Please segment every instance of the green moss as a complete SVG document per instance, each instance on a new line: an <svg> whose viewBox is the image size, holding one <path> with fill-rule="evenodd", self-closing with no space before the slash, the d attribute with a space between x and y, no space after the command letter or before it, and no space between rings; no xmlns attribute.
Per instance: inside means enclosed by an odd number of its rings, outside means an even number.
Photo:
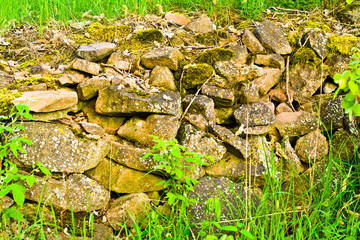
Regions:
<svg viewBox="0 0 360 240"><path fill-rule="evenodd" d="M14 105L10 102L16 98L21 96L22 95L18 92L10 92L6 89L2 89L1 91L0 89L0 116L8 116L10 113L13 106Z"/></svg>
<svg viewBox="0 0 360 240"><path fill-rule="evenodd" d="M183 29L179 29L181 30L176 31L174 35L170 40L172 46L190 45L194 45L194 44L196 41L195 36L188 32Z"/></svg>
<svg viewBox="0 0 360 240"><path fill-rule="evenodd" d="M178 60L178 70L174 72L174 77L177 81L178 80L181 78L181 75L183 71L184 67L190 63L190 61L185 58L182 58Z"/></svg>
<svg viewBox="0 0 360 240"><path fill-rule="evenodd" d="M130 90L126 92L130 93L134 93L139 96L144 97L149 96L149 93L144 92L139 90L133 89Z"/></svg>
<svg viewBox="0 0 360 240"><path fill-rule="evenodd" d="M74 41L75 43L79 45L83 45L83 44L87 45L95 43L96 42L92 39L88 38L83 34L72 34L68 36L70 40Z"/></svg>
<svg viewBox="0 0 360 240"><path fill-rule="evenodd" d="M223 30L215 30L210 32L202 34L196 36L196 41L200 43L201 44L209 46L214 45L218 45L221 38L222 39L228 39L229 36L227 32Z"/></svg>
<svg viewBox="0 0 360 240"><path fill-rule="evenodd" d="M323 31L327 32L331 32L331 28L329 27L327 23L319 19L315 18L310 18L310 19L301 23L299 27L300 27L300 31L301 30L308 28L317 28Z"/></svg>
<svg viewBox="0 0 360 240"><path fill-rule="evenodd" d="M299 65L303 66L307 65L316 66L320 64L321 63L321 59L317 57L316 53L310 48L308 47L303 47L300 51L296 52L292 58L291 59L290 65L292 66Z"/></svg>
<svg viewBox="0 0 360 240"><path fill-rule="evenodd" d="M212 66L218 61L226 61L231 59L235 57L235 54L233 50L221 48L214 48L212 49L208 49L202 52L197 58L196 62L201 63L206 63Z"/></svg>
<svg viewBox="0 0 360 240"><path fill-rule="evenodd" d="M339 54L346 55L350 55L354 54L357 50L358 46L359 38L353 35L341 35L343 36L339 36L331 37L327 45L329 53L330 56Z"/></svg>
<svg viewBox="0 0 360 240"><path fill-rule="evenodd" d="M234 108L215 108L216 116L216 123L219 124L228 124L232 123L231 119L229 119L233 116L234 110Z"/></svg>
<svg viewBox="0 0 360 240"><path fill-rule="evenodd" d="M189 89L194 88L204 83L206 80L210 78L214 70L211 66L205 63L200 63L202 64L197 64L187 65L184 69L183 77L182 79L183 85L185 89Z"/></svg>
<svg viewBox="0 0 360 240"><path fill-rule="evenodd" d="M299 42L300 37L301 37L299 32L293 31L295 32L292 32L288 33L287 38L290 44L293 48L297 47Z"/></svg>
<svg viewBox="0 0 360 240"><path fill-rule="evenodd" d="M133 41L139 42L145 44L151 44L155 41L161 43L164 41L164 37L161 31L157 29L153 28L154 29L150 29L139 31L137 32L133 35L132 40Z"/></svg>
<svg viewBox="0 0 360 240"><path fill-rule="evenodd" d="M113 42L115 38L120 40L125 37L130 33L131 33L132 29L130 26L124 25L115 25L105 26L97 22L92 24L88 27L86 31L90 36L90 38L96 40L96 41L107 42Z"/></svg>
<svg viewBox="0 0 360 240"><path fill-rule="evenodd" d="M58 85L57 86L56 79L61 76L59 75L56 76L56 77L52 75L45 75L43 76L33 76L23 79L15 79L13 82L7 89L12 90L16 90L20 88L21 87L32 85L35 85L41 83L45 83L49 89L56 89Z"/></svg>

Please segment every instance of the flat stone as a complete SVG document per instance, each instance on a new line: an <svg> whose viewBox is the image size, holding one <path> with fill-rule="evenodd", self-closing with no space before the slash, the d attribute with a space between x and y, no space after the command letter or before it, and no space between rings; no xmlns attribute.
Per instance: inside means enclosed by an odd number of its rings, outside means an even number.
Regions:
<svg viewBox="0 0 360 240"><path fill-rule="evenodd" d="M73 109L71 108L66 109L57 111L41 113L32 113L34 120L39 121L48 122L54 120L60 119L66 117L68 113L69 112Z"/></svg>
<svg viewBox="0 0 360 240"><path fill-rule="evenodd" d="M261 23L260 23L255 29L253 33L257 37L264 47L269 49L274 52L278 54L284 55L289 54L293 51L283 31L277 26L273 23L269 21L265 21Z"/></svg>
<svg viewBox="0 0 360 240"><path fill-rule="evenodd" d="M249 50L251 52L254 54L258 53L262 53L265 52L265 48L263 46L253 33L249 30L245 28L241 38L242 41Z"/></svg>
<svg viewBox="0 0 360 240"><path fill-rule="evenodd" d="M325 32L324 32L319 29L315 28L308 31L308 32L304 34L301 40L302 45L306 45L313 49L316 54L322 59L325 59L327 55L327 44L329 40Z"/></svg>
<svg viewBox="0 0 360 240"><path fill-rule="evenodd" d="M276 107L275 114L279 114L285 112L293 112L292 108L286 103L281 103Z"/></svg>
<svg viewBox="0 0 360 240"><path fill-rule="evenodd" d="M201 93L213 99L215 106L220 107L226 107L231 106L234 104L235 100L235 96L234 91L229 90L215 86L210 85L206 84L208 85L204 85L201 90Z"/></svg>
<svg viewBox="0 0 360 240"><path fill-rule="evenodd" d="M255 64L272 68L276 68L283 69L285 68L285 61L283 57L279 54L274 54L262 55L258 54L255 58Z"/></svg>
<svg viewBox="0 0 360 240"><path fill-rule="evenodd" d="M259 92L263 95L267 93L273 87L280 82L281 76L283 72L283 70L274 68L263 68L263 75L253 81L258 85L259 89Z"/></svg>
<svg viewBox="0 0 360 240"><path fill-rule="evenodd" d="M37 161L41 162L43 166L54 172L81 173L96 166L107 153L109 149L107 145L104 141L99 141L83 140L77 139L71 129L65 125L36 122L24 122L23 125L25 131L17 133L19 136L24 137L32 141L33 145L29 146L24 144L23 148L26 152L26 154L20 153L18 159L16 160L29 167L36 165Z"/></svg>
<svg viewBox="0 0 360 240"><path fill-rule="evenodd" d="M302 161L306 162L307 163L314 163L314 162L322 160L323 158L327 156L329 147L328 148L328 143L325 137L325 136L322 135L320 131L316 130L316 131L311 132L302 137L299 138L296 143L295 148L296 153Z"/></svg>
<svg viewBox="0 0 360 240"><path fill-rule="evenodd" d="M101 69L99 64L82 59L76 58L72 63L70 67L73 69L88 73L94 75L99 75Z"/></svg>
<svg viewBox="0 0 360 240"><path fill-rule="evenodd" d="M35 176L38 182L26 191L25 196L27 199L38 202L42 199L42 203L46 202L54 207L75 212L88 211L92 211L102 209L106 207L110 198L110 192L100 184L84 175L80 174L74 174L65 179L59 180L51 178L46 179Z"/></svg>
<svg viewBox="0 0 360 240"><path fill-rule="evenodd" d="M167 141L174 139L180 126L179 118L173 116L167 115L158 115L154 114L149 116L145 120L138 118L132 118L119 128L117 132L119 136L128 140L136 142L146 146L153 146L157 144L150 135L159 137L159 139Z"/></svg>
<svg viewBox="0 0 360 240"><path fill-rule="evenodd" d="M242 137L246 137L246 135L264 135L270 132L271 128L269 125L265 125L267 126L255 126L243 127L245 128L240 127L235 134L240 136Z"/></svg>
<svg viewBox="0 0 360 240"><path fill-rule="evenodd" d="M250 83L242 85L239 90L238 93L239 96L238 97L241 103L249 103L258 102L260 98L259 95L259 87L256 83L252 82L250 82Z"/></svg>
<svg viewBox="0 0 360 240"><path fill-rule="evenodd" d="M255 103L251 103L242 105L234 112L234 116L237 121L240 125L249 126L256 126L267 125L271 124L275 122L275 116L273 112L268 106L263 103L259 102Z"/></svg>
<svg viewBox="0 0 360 240"><path fill-rule="evenodd" d="M58 78L58 82L61 84L59 85L68 86L76 85L85 81L88 77L84 77L86 76L83 74L74 72L74 73L65 74Z"/></svg>
<svg viewBox="0 0 360 240"><path fill-rule="evenodd" d="M77 86L77 90L79 98L79 99L84 100L88 100L98 95L99 90L109 87L111 84L111 80L107 78L101 77L93 77L81 83Z"/></svg>
<svg viewBox="0 0 360 240"><path fill-rule="evenodd" d="M39 83L41 84L37 84L25 86L21 86L19 87L19 91L23 92L32 91L45 91L47 90L47 86L46 83Z"/></svg>
<svg viewBox="0 0 360 240"><path fill-rule="evenodd" d="M105 131L102 127L95 123L84 122L80 122L80 124L84 129L87 133L94 135L103 136L105 135Z"/></svg>
<svg viewBox="0 0 360 240"><path fill-rule="evenodd" d="M207 120L210 125L215 124L216 120L215 105L213 100L204 95L199 95L195 96L194 94L189 94L188 96L187 94L183 100L184 108L184 112L188 107L190 103L192 103L191 104L187 112L187 113L194 114L201 114Z"/></svg>
<svg viewBox="0 0 360 240"><path fill-rule="evenodd" d="M150 94L146 96L140 96L135 92L132 89L126 88L121 89L116 86L110 86L110 87L103 89L99 91L99 95L96 102L96 112L100 114L114 116L141 116L153 114L167 114L176 116L180 116L182 111L181 108L181 101L180 94L176 92L169 90L157 93Z"/></svg>
<svg viewBox="0 0 360 240"><path fill-rule="evenodd" d="M91 62L97 62L107 57L113 52L117 50L116 44L107 42L99 42L101 43L96 43L88 45L81 45L75 54L79 57Z"/></svg>
<svg viewBox="0 0 360 240"><path fill-rule="evenodd" d="M216 26L215 25L207 15L201 15L200 17L193 21L189 23L185 26L185 29L189 31L192 31L198 34L202 34L216 30Z"/></svg>
<svg viewBox="0 0 360 240"><path fill-rule="evenodd" d="M116 51L111 54L107 62L107 64L113 65L119 69L125 71L130 70L132 63L134 63L134 59L135 60L133 55L128 55L120 51Z"/></svg>
<svg viewBox="0 0 360 240"><path fill-rule="evenodd" d="M152 69L156 66L163 66L175 71L178 69L178 61L184 57L183 55L178 49L169 47L164 47L166 48L157 48L153 50L147 52L142 55L140 60L141 64L147 68Z"/></svg>
<svg viewBox="0 0 360 240"><path fill-rule="evenodd" d="M234 51L235 55L235 57L231 60L234 65L238 67L239 67L244 64L245 64L249 55L247 49L245 45L241 45L237 43L238 44L230 44L228 48Z"/></svg>
<svg viewBox="0 0 360 240"><path fill-rule="evenodd" d="M110 191L114 191L118 193L138 193L154 191L158 191L163 189L163 185L158 185L158 181L159 182L163 180L161 177L132 169L118 164L107 159L103 159L94 169L88 170L85 174L91 178L98 181Z"/></svg>
<svg viewBox="0 0 360 240"><path fill-rule="evenodd" d="M49 91L38 91L24 92L22 97L14 99L12 102L14 105L21 104L25 104L29 106L30 111L37 112L49 112L61 110L66 109L72 107L78 103L78 97L76 93L77 92L65 90L51 90Z"/></svg>
<svg viewBox="0 0 360 240"><path fill-rule="evenodd" d="M160 87L167 89L176 91L175 79L172 73L169 68L161 66L156 66L152 71L150 77L149 83L151 86Z"/></svg>
<svg viewBox="0 0 360 240"><path fill-rule="evenodd" d="M234 85L242 80L241 75L241 73L238 67L235 66L232 62L233 61L217 61L219 62L215 62L214 68L217 74L218 74L228 80L229 85L234 86Z"/></svg>
<svg viewBox="0 0 360 240"><path fill-rule="evenodd" d="M275 120L274 126L278 129L281 136L300 136L308 133L315 130L317 128L318 124L317 118L311 114L307 112L299 111L301 112L284 112L279 114L275 116L276 118L276 122Z"/></svg>
<svg viewBox="0 0 360 240"><path fill-rule="evenodd" d="M169 12L168 11L165 15L165 19L175 23L176 24L182 26L184 26L190 23L191 21L192 20L182 15Z"/></svg>

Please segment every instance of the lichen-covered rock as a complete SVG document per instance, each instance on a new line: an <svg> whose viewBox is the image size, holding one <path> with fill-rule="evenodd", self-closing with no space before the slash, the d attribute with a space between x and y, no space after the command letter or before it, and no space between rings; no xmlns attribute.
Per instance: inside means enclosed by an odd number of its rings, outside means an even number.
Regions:
<svg viewBox="0 0 360 240"><path fill-rule="evenodd" d="M360 138L353 134L351 134L345 130L342 129L337 131L332 135L330 147L330 156L335 159L340 159L341 161L348 162L352 160L354 156L357 149L359 148L360 144Z"/></svg>
<svg viewBox="0 0 360 240"><path fill-rule="evenodd" d="M305 44L314 50L317 55L322 59L324 59L327 55L327 48L328 38L325 32L324 32L319 29L315 28L308 31L308 32L304 34L301 40L302 44L305 45Z"/></svg>
<svg viewBox="0 0 360 240"><path fill-rule="evenodd" d="M282 143L276 142L275 145L276 155L286 160L286 162L283 161L284 167L283 165L283 170L284 170L283 174L288 175L288 174L293 175L295 175L292 173L300 174L303 170L303 168L299 158L296 154L295 150L293 148L290 143L289 138L286 138Z"/></svg>
<svg viewBox="0 0 360 240"><path fill-rule="evenodd" d="M263 68L256 66L248 66L244 65L246 66L242 66L239 68L240 72L240 77L239 81L249 83L247 82L253 81L253 80L262 76L263 76L264 72L263 73Z"/></svg>
<svg viewBox="0 0 360 240"><path fill-rule="evenodd" d="M253 81L259 87L259 91L261 94L265 94L274 86L279 83L283 70L279 69L271 68L263 68L263 75Z"/></svg>
<svg viewBox="0 0 360 240"><path fill-rule="evenodd" d="M166 91L150 94L146 96L139 96L134 90L127 88L122 89L116 86L110 86L110 87L103 89L99 91L99 95L96 102L96 112L100 114L114 116L141 116L153 114L167 114L177 116L181 116L181 101L180 94L176 92L168 90Z"/></svg>
<svg viewBox="0 0 360 240"><path fill-rule="evenodd" d="M253 33L265 47L278 54L284 55L289 54L293 51L283 31L277 26L273 23L269 21L265 21L261 23L255 28L255 29Z"/></svg>
<svg viewBox="0 0 360 240"><path fill-rule="evenodd" d="M24 92L21 97L15 99L11 102L15 105L20 104L25 104L29 106L30 111L37 112L51 112L66 109L72 107L76 105L78 101L78 97L76 92L72 91L62 90L51 90L49 91L38 91Z"/></svg>
<svg viewBox="0 0 360 240"><path fill-rule="evenodd" d="M201 85L209 79L213 74L214 70L210 65L203 63L199 64L190 64L185 66L183 70L183 75L182 79L184 89L189 89L197 87Z"/></svg>
<svg viewBox="0 0 360 240"><path fill-rule="evenodd" d="M122 229L124 225L129 228L133 227L134 224L141 225L143 229L147 225L143 225L143 221L152 209L150 202L151 201L148 196L144 193L134 193L132 194L125 195L118 198L112 202L110 207L106 213L106 217L109 223L113 229L117 231Z"/></svg>
<svg viewBox="0 0 360 240"><path fill-rule="evenodd" d="M192 20L182 15L169 12L168 11L165 15L165 19L170 21L178 25L184 26L190 23L191 21Z"/></svg>
<svg viewBox="0 0 360 240"><path fill-rule="evenodd" d="M213 30L213 31L197 35L196 37L196 41L199 43L207 46L222 45L221 42L226 42L229 38L230 37L228 32L224 30Z"/></svg>
<svg viewBox="0 0 360 240"><path fill-rule="evenodd" d="M66 126L47 123L35 122L24 122L23 125L25 131L17 133L20 136L25 137L33 142L32 146L24 145L23 148L26 152L26 154L20 153L18 159L16 160L29 167L36 165L37 160L41 162L43 166L54 172L81 173L96 166L104 157L109 149L107 144L102 140L97 142L88 140L83 140L77 139L72 131Z"/></svg>
<svg viewBox="0 0 360 240"><path fill-rule="evenodd" d="M324 65L329 66L329 76L332 77L337 73L343 73L347 68L350 61L350 57L348 56L341 55L335 54L337 55L330 56L329 55L324 63Z"/></svg>
<svg viewBox="0 0 360 240"><path fill-rule="evenodd" d="M92 62L90 62L86 60L77 58L72 62L71 67L73 69L88 73L94 75L99 75L101 69L99 64Z"/></svg>
<svg viewBox="0 0 360 240"><path fill-rule="evenodd" d="M114 236L113 229L110 227L104 224L100 223L94 223L93 226L93 240L97 240L110 239Z"/></svg>
<svg viewBox="0 0 360 240"><path fill-rule="evenodd" d="M150 152L150 150L146 149L138 148L131 146L127 144L121 144L117 142L111 142L110 145L111 149L108 154L107 157L120 164L133 169L146 172L153 170L156 165L156 164L152 158L150 157L147 158L142 160L142 158L145 154Z"/></svg>
<svg viewBox="0 0 360 240"><path fill-rule="evenodd" d="M323 159L328 153L328 143L325 137L325 136L322 135L320 131L316 130L316 131L311 132L302 137L299 138L296 143L295 148L296 153L302 161L308 163L318 161Z"/></svg>
<svg viewBox="0 0 360 240"><path fill-rule="evenodd" d="M240 125L249 126L258 126L271 124L275 122L275 116L273 112L268 106L263 103L259 102L254 103L246 104L240 106L236 111L235 109L234 116L235 118Z"/></svg>
<svg viewBox="0 0 360 240"><path fill-rule="evenodd" d="M96 100L91 100L90 103L85 106L82 110L86 117L90 123L95 123L99 125L104 129L106 133L111 134L115 134L121 125L125 122L126 118L124 117L106 116L96 113L95 108L95 104Z"/></svg>
<svg viewBox="0 0 360 240"><path fill-rule="evenodd" d="M47 205L51 203L54 207L75 212L86 211L92 211L102 209L106 207L110 198L110 192L100 184L84 175L80 174L74 174L65 179L59 180L51 178L45 180L44 178L36 177L37 181L33 186L26 191L25 196L28 200L39 202L41 199L42 203L47 202Z"/></svg>
<svg viewBox="0 0 360 240"><path fill-rule="evenodd" d="M150 135L153 135L159 137L159 139L167 141L175 138L177 134L177 130L179 129L180 125L179 119L176 117L168 115L158 115L154 114L147 117L145 121L139 118L132 118L119 128L117 132L118 135L125 139L139 143L146 146L153 146L157 144L155 143Z"/></svg>
<svg viewBox="0 0 360 240"><path fill-rule="evenodd" d="M94 169L88 170L85 174L91 178L98 181L110 191L114 191L118 193L138 193L154 191L162 190L164 186L157 183L163 180L161 177L150 174L132 169L118 164L107 159L103 159Z"/></svg>
<svg viewBox="0 0 360 240"><path fill-rule="evenodd" d="M34 120L39 121L47 122L50 121L60 119L67 116L67 115L70 110L71 112L73 108L69 108L67 109L56 111L42 113L38 113L34 112L32 114Z"/></svg>
<svg viewBox="0 0 360 240"><path fill-rule="evenodd" d="M238 97L241 103L249 103L258 102L260 98L259 95L259 86L255 83L254 82L250 82L250 83L242 85L239 90L238 93L239 96Z"/></svg>
<svg viewBox="0 0 360 240"><path fill-rule="evenodd" d="M329 94L335 92L336 88L337 90L337 85L335 83L329 82L325 82L323 85L323 93L325 94Z"/></svg>
<svg viewBox="0 0 360 240"><path fill-rule="evenodd" d="M265 67L284 69L285 67L285 61L283 57L279 54L273 54L263 55L257 54L259 55L256 55L254 63L258 65L267 66Z"/></svg>
<svg viewBox="0 0 360 240"><path fill-rule="evenodd" d="M204 95L199 95L195 96L194 94L188 94L190 95L186 95L184 99L183 98L184 109L188 108L189 104L191 104L189 108L187 113L192 114L199 114L203 115L210 125L215 124L216 120L215 105L213 100Z"/></svg>
<svg viewBox="0 0 360 240"><path fill-rule="evenodd" d="M215 25L207 15L201 15L200 17L193 21L187 24L185 27L186 30L196 32L194 33L201 34L206 33L212 31L216 29L216 27Z"/></svg>
<svg viewBox="0 0 360 240"><path fill-rule="evenodd" d="M298 112L284 112L279 114L275 116L276 118L276 122L275 120L274 126L278 129L281 136L300 136L313 131L317 128L318 124L318 122L317 118L308 112L300 111Z"/></svg>
<svg viewBox="0 0 360 240"><path fill-rule="evenodd" d="M147 68L152 69L156 66L163 66L175 71L178 69L178 63L180 59L184 58L183 54L178 50L179 49L168 47L164 47L166 48L159 48L149 51L145 53L141 56L141 64Z"/></svg>
<svg viewBox="0 0 360 240"><path fill-rule="evenodd" d="M199 63L206 63L212 66L217 62L220 61L227 61L232 59L236 56L235 55L234 51L230 49L220 48L211 48L213 49L208 49L204 51L196 58L196 62Z"/></svg>
<svg viewBox="0 0 360 240"><path fill-rule="evenodd" d="M116 44L108 42L99 42L101 43L96 43L88 45L81 45L75 54L79 57L91 62L97 62L109 56L112 52L116 51Z"/></svg>
<svg viewBox="0 0 360 240"><path fill-rule="evenodd" d="M105 26L98 22L96 22L92 24L86 29L86 33L88 33L91 39L92 39L103 42L112 42L116 39L121 39L125 37L130 33L131 33L132 29L130 26L124 25L113 25Z"/></svg>
<svg viewBox="0 0 360 240"><path fill-rule="evenodd" d="M335 130L343 127L344 125L344 111L342 107L342 97L338 97L334 99L331 98L322 100L321 102L320 109L320 116L322 123L327 130Z"/></svg>
<svg viewBox="0 0 360 240"><path fill-rule="evenodd" d="M244 64L245 64L249 55L247 49L245 45L241 45L237 43L238 44L230 44L228 48L233 51L234 51L235 55L235 57L231 60L235 66L239 67Z"/></svg>
<svg viewBox="0 0 360 240"><path fill-rule="evenodd" d="M215 108L216 118L216 124L231 124L236 121L232 118L235 109L232 107L228 107L230 108Z"/></svg>
<svg viewBox="0 0 360 240"><path fill-rule="evenodd" d="M190 124L183 124L179 130L178 138L181 145L188 147L188 150L200 154L204 154L207 156L212 156L215 162L219 161L222 158L226 151L226 148L222 144L217 142L214 137L208 135L203 132L198 130ZM213 163L207 159L203 159L208 163Z"/></svg>
<svg viewBox="0 0 360 240"><path fill-rule="evenodd" d="M137 47L141 48L150 44L152 44L155 42L161 43L164 41L164 37L163 32L158 29L152 28L150 29L149 29L138 31L133 35L131 41L131 45L145 45L143 46L139 46Z"/></svg>
<svg viewBox="0 0 360 240"><path fill-rule="evenodd" d="M251 52L254 54L258 53L262 53L265 52L265 48L263 46L260 42L250 30L246 29L244 29L244 31L242 35L242 41L249 50Z"/></svg>
<svg viewBox="0 0 360 240"><path fill-rule="evenodd" d="M175 79L172 73L169 68L161 66L156 66L152 71L150 77L149 83L151 86L160 87L167 89L176 91Z"/></svg>
<svg viewBox="0 0 360 240"><path fill-rule="evenodd" d="M288 96L289 93L289 96L292 100L294 93L294 91L290 89L288 89L288 95L286 90L287 89L273 89L268 92L268 96L271 97L269 98L277 102L282 102L280 103L289 102L287 94Z"/></svg>
<svg viewBox="0 0 360 240"><path fill-rule="evenodd" d="M337 18L340 19L341 22L353 24L358 23L360 22L360 3L355 1L354 3L348 5L344 8L338 12L336 14Z"/></svg>
<svg viewBox="0 0 360 240"><path fill-rule="evenodd" d="M255 135L259 136L260 135L264 135L270 132L271 130L271 129L270 125L267 125L263 126L252 126L246 127L242 126L238 128L237 132L235 134L242 137L245 137L249 135Z"/></svg>
<svg viewBox="0 0 360 240"><path fill-rule="evenodd" d="M213 99L215 106L220 107L226 107L231 106L234 104L235 100L235 96L234 91L229 90L215 86L210 85L206 84L208 85L204 85L201 90L201 93Z"/></svg>
<svg viewBox="0 0 360 240"><path fill-rule="evenodd" d="M93 77L81 83L77 86L77 90L79 98L79 99L84 100L88 100L98 95L98 91L104 88L106 88L110 86L111 84L111 80L107 78L101 77Z"/></svg>
<svg viewBox="0 0 360 240"><path fill-rule="evenodd" d="M238 67L237 67L230 61L219 61L215 63L214 67L217 74L218 74L227 80L228 80L228 84L229 83L227 88L231 88L236 85L236 83L240 82L243 78L242 79L241 73Z"/></svg>

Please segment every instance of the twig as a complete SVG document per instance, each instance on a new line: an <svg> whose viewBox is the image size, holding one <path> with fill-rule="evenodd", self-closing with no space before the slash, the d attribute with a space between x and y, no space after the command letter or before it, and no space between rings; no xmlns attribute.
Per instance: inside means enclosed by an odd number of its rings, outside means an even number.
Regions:
<svg viewBox="0 0 360 240"><path fill-rule="evenodd" d="M275 8L277 7L271 7L267 9L272 9L276 11L280 10L282 11L286 11L297 12L309 14L310 12L304 10L292 9L278 8L280 7Z"/></svg>

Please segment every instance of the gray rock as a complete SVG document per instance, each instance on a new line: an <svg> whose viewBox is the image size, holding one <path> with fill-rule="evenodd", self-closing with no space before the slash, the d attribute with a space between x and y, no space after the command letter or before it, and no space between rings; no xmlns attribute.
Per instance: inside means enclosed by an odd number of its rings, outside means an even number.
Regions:
<svg viewBox="0 0 360 240"><path fill-rule="evenodd" d="M97 62L107 57L108 56L117 49L116 44L107 42L99 42L101 43L96 43L88 45L81 45L75 54L79 57L91 62Z"/></svg>
<svg viewBox="0 0 360 240"><path fill-rule="evenodd" d="M93 226L93 240L109 240L113 239L114 234L112 228L104 224L98 223L94 223Z"/></svg>
<svg viewBox="0 0 360 240"><path fill-rule="evenodd" d="M358 2L354 2L353 4L348 5L344 8L338 12L336 14L337 18L340 19L341 22L353 24L355 23L359 23L360 21L360 6Z"/></svg>
<svg viewBox="0 0 360 240"><path fill-rule="evenodd" d="M98 95L99 90L109 87L111 84L111 80L107 78L99 77L93 77L81 83L77 86L77 90L79 98L79 99L84 100L88 100Z"/></svg>
<svg viewBox="0 0 360 240"><path fill-rule="evenodd" d="M76 58L72 63L70 67L73 69L88 73L94 75L99 75L101 69L99 64L82 59Z"/></svg>
<svg viewBox="0 0 360 240"><path fill-rule="evenodd" d="M202 95L197 95L196 98L194 94L188 94L190 95L186 95L184 99L183 98L184 109L188 108L189 104L191 104L188 110L188 113L193 114L199 114L203 115L210 125L215 124L216 120L216 116L215 109L214 101L206 96Z"/></svg>
<svg viewBox="0 0 360 240"><path fill-rule="evenodd" d="M26 154L20 153L17 160L26 166L30 167L36 164L37 160L41 162L43 166L54 172L81 173L96 166L104 157L109 149L107 144L103 141L94 141L77 139L72 131L65 125L36 122L24 122L23 125L25 131L17 133L20 137L25 137L33 142L32 146L24 145L23 148L26 152Z"/></svg>
<svg viewBox="0 0 360 240"><path fill-rule="evenodd" d="M332 135L330 146L330 156L331 156L336 159L340 159L345 162L350 162L353 158L354 157L356 152L360 145L360 141L359 137L346 131L346 130L341 129L337 131Z"/></svg>
<svg viewBox="0 0 360 240"><path fill-rule="evenodd" d="M337 73L342 73L346 70L347 70L349 62L350 62L350 57L348 56L340 55L336 54L338 55L329 56L325 62L323 63L326 65L330 67L329 70L329 76L332 77Z"/></svg>
<svg viewBox="0 0 360 240"><path fill-rule="evenodd" d="M281 76L283 72L284 71L280 69L268 68L263 68L263 75L258 78L254 80L254 83L258 85L259 89L259 92L264 95L265 94L274 86L280 82Z"/></svg>
<svg viewBox="0 0 360 240"><path fill-rule="evenodd" d="M278 54L284 55L289 54L293 51L283 31L277 26L273 23L269 21L265 21L261 23L255 28L255 29L253 33L259 39L263 46Z"/></svg>
<svg viewBox="0 0 360 240"><path fill-rule="evenodd" d="M238 93L239 96L238 97L241 103L249 103L258 102L260 98L259 95L259 87L256 83L252 82L250 82L250 83L242 85L239 90Z"/></svg>
<svg viewBox="0 0 360 240"><path fill-rule="evenodd" d="M257 103L251 103L242 105L234 112L234 116L237 121L240 125L249 126L258 126L271 124L275 122L275 116L273 112L268 106L263 103L259 102L255 102Z"/></svg>
<svg viewBox="0 0 360 240"><path fill-rule="evenodd" d="M59 81L60 85L67 86L75 85L81 83L85 81L88 77L85 77L85 75L80 73L76 73L75 70L73 73L65 74L58 78L58 83Z"/></svg>
<svg viewBox="0 0 360 240"><path fill-rule="evenodd" d="M285 68L285 61L283 57L279 54L271 54L267 55L256 55L255 60L255 64L264 66L272 68L276 68L283 69Z"/></svg>
<svg viewBox="0 0 360 240"><path fill-rule="evenodd" d="M274 126L278 129L281 136L300 136L315 130L318 126L318 122L317 118L308 112L305 112L302 111L298 112L284 112L277 115L276 116L276 120L274 124Z"/></svg>
<svg viewBox="0 0 360 240"><path fill-rule="evenodd" d="M237 43L238 44L230 44L228 48L234 51L235 55L235 57L231 60L234 65L238 67L239 67L244 64L245 64L249 55L247 49L245 45L241 45Z"/></svg>
<svg viewBox="0 0 360 240"><path fill-rule="evenodd" d="M325 32L315 28L310 30L306 33L303 36L301 40L302 45L306 45L313 49L316 54L322 59L325 59L327 55L327 44L329 39L328 38Z"/></svg>
<svg viewBox="0 0 360 240"><path fill-rule="evenodd" d="M178 61L184 57L180 51L178 49L169 47L164 47L166 48L158 48L145 53L141 56L141 61L140 59L141 64L147 68L152 69L156 66L163 66L175 71L178 69Z"/></svg>
<svg viewBox="0 0 360 240"><path fill-rule="evenodd" d="M325 136L322 135L320 131L316 130L316 131L311 132L302 137L299 138L296 143L295 148L296 153L303 162L309 163L313 163L321 160L328 155L328 143L325 137Z"/></svg>
<svg viewBox="0 0 360 240"><path fill-rule="evenodd" d="M94 135L103 136L105 135L105 131L102 127L95 123L84 122L80 122L80 124L84 129L87 133Z"/></svg>
<svg viewBox="0 0 360 240"><path fill-rule="evenodd" d="M218 74L228 80L229 85L231 85L227 87L230 88L236 84L237 83L241 81L241 73L238 67L235 66L232 61L219 61L215 63L214 68L217 74Z"/></svg>
<svg viewBox="0 0 360 240"><path fill-rule="evenodd" d="M255 54L257 53L261 53L265 52L265 48L263 46L260 42L250 30L246 29L245 28L241 38L243 43L244 43L249 50L251 52Z"/></svg>
<svg viewBox="0 0 360 240"><path fill-rule="evenodd" d="M215 86L206 84L202 88L201 93L213 99L215 106L220 107L226 107L231 106L234 104L235 100L235 96L234 91L229 90Z"/></svg>
<svg viewBox="0 0 360 240"><path fill-rule="evenodd" d="M185 26L185 29L189 31L192 31L198 34L202 34L216 30L216 26L215 25L207 15L201 15L200 17L193 21L189 23Z"/></svg>
<svg viewBox="0 0 360 240"><path fill-rule="evenodd" d="M176 91L175 79L172 73L169 69L169 68L161 66L156 66L152 71L150 77L149 83L151 86L160 87L167 89Z"/></svg>
<svg viewBox="0 0 360 240"><path fill-rule="evenodd" d="M181 116L181 101L180 94L176 92L169 90L144 96L139 96L134 90L127 88L121 89L116 86L110 86L110 87L103 89L99 91L99 95L96 102L96 112L100 114L114 116L126 116L130 115L135 116L142 116L152 114L168 114L176 116Z"/></svg>
<svg viewBox="0 0 360 240"><path fill-rule="evenodd" d="M342 107L342 97L338 97L334 99L331 98L322 100L321 102L320 111L320 117L323 124L326 129L330 131L331 130L336 130L340 128L344 127L344 111Z"/></svg>
<svg viewBox="0 0 360 240"><path fill-rule="evenodd" d="M37 84L25 86L21 86L19 87L19 91L23 92L32 91L45 91L47 90L47 86L46 83L39 83L41 84Z"/></svg>
<svg viewBox="0 0 360 240"><path fill-rule="evenodd" d="M283 140L282 145L278 142L275 143L276 155L277 155L285 160L286 161L283 161L284 166L283 169L284 170L283 174L288 175L294 175L292 176L299 174L303 171L303 168L299 158L296 154L295 150L293 148L290 143L289 138L287 138Z"/></svg>

